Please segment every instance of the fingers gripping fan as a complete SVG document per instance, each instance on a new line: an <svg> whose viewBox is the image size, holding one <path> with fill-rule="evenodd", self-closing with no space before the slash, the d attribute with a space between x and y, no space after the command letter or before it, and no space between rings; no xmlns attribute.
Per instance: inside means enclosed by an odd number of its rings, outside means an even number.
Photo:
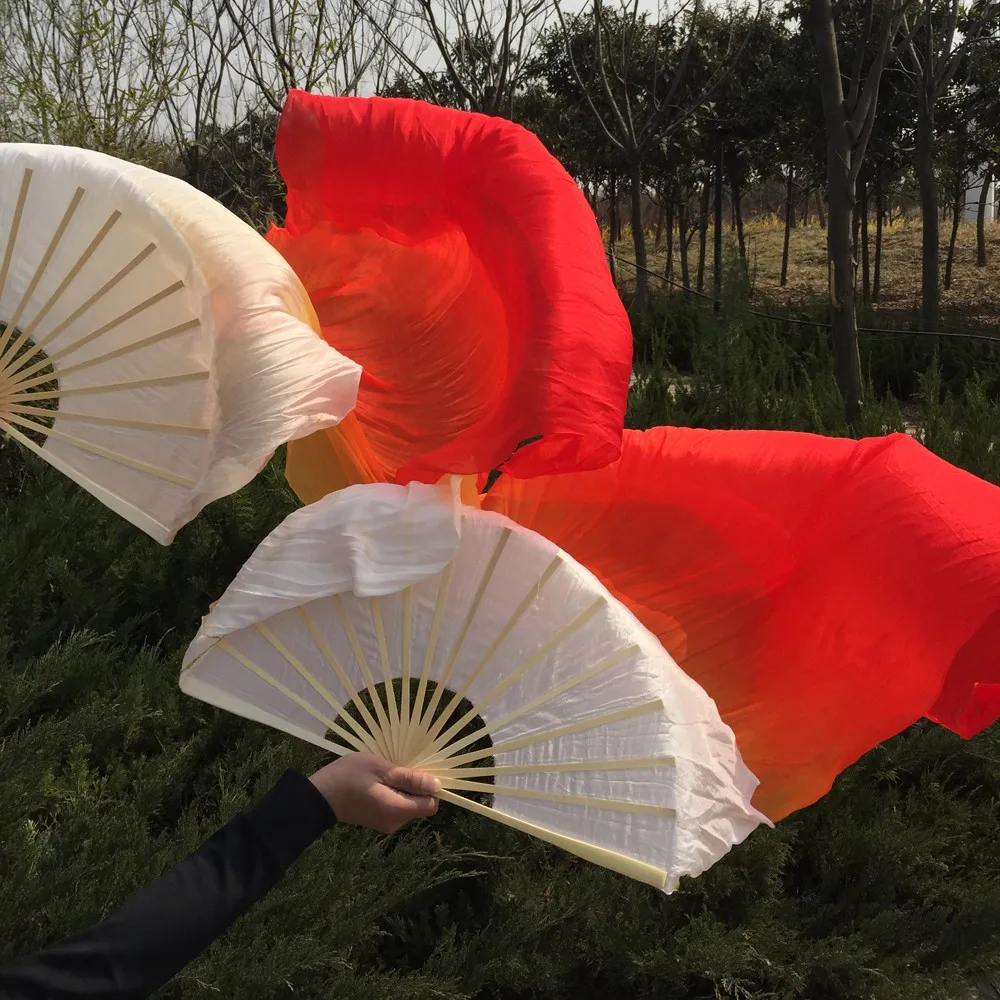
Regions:
<svg viewBox="0 0 1000 1000"><path fill-rule="evenodd" d="M97 153L66 147L3 143L0 158L0 431L34 452L164 545L208 503L247 484L280 444L338 422L354 405L360 370L322 341L309 299L288 265L262 238L219 204L177 179Z"/></svg>
<svg viewBox="0 0 1000 1000"><path fill-rule="evenodd" d="M755 783L710 698L674 664L655 638L582 567L541 536L493 514L454 505L440 487L377 484L347 488L293 514L261 545L205 620L184 661L180 685L188 694L342 754L361 751L434 772L443 783L443 799L560 846L589 860L671 892L681 875L701 873L765 819L749 805Z"/></svg>

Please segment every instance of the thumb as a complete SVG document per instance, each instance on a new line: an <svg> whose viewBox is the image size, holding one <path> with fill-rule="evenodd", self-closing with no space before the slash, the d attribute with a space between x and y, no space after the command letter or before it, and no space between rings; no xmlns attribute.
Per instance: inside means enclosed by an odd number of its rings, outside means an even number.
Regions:
<svg viewBox="0 0 1000 1000"><path fill-rule="evenodd" d="M403 792L384 784L375 787L372 797L372 802L387 822L386 826L378 827L384 832L392 832L411 820L433 816L438 810L439 800L434 797Z"/></svg>
<svg viewBox="0 0 1000 1000"><path fill-rule="evenodd" d="M432 797L437 795L442 788L437 778L427 772L400 767L396 767L389 771L383 779L384 784L397 791L407 794L420 797Z"/></svg>

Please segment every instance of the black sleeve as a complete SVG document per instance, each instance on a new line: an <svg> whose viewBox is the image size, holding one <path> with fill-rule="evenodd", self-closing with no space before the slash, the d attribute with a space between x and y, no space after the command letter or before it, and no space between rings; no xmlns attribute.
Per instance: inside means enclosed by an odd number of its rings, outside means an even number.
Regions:
<svg viewBox="0 0 1000 1000"><path fill-rule="evenodd" d="M155 882L139 891L100 924L0 970L0 997L4 1000L59 1000L63 998L146 998L179 972L280 879L290 864L336 820L331 809L312 783L295 771L285 773L270 793L248 812L237 816L197 850Z"/></svg>

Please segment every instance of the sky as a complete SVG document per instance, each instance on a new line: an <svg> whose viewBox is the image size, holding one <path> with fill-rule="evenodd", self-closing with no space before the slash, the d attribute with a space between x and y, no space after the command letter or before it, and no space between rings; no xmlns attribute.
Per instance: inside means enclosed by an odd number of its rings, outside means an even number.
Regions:
<svg viewBox="0 0 1000 1000"><path fill-rule="evenodd" d="M693 6L693 0L639 0L638 10L655 18L661 10L669 9L675 11L682 5ZM496 9L502 10L502 5L496 0L439 0L435 5L436 9L442 12L448 7L453 9L460 3L467 4L468 9L473 9L480 4L488 9L492 6ZM594 0L560 0L560 7L564 14L575 14L592 6ZM436 68L440 61L436 51L430 48L419 59L419 64L426 69ZM605 8L609 10L617 10L622 8L624 0L603 0ZM361 89L364 94L373 94L375 89L373 80L366 78ZM703 6L714 6L722 0L703 0ZM553 13L550 17L550 23L555 23L555 17ZM749 4L752 0L737 0ZM631 11L631 2L627 9Z"/></svg>

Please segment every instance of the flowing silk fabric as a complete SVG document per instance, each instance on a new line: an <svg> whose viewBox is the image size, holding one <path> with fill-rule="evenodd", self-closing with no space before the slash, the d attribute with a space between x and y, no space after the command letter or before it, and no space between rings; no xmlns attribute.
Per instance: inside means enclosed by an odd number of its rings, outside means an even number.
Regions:
<svg viewBox="0 0 1000 1000"><path fill-rule="evenodd" d="M646 432L626 431L620 462L597 472L520 481L502 476L482 504L548 537L595 573L661 640L681 666L713 696L749 767L762 782L753 803L775 821L823 796L838 773L870 749L925 715L968 737L1000 716L1000 489L949 465L903 435L858 442L785 432L715 431L662 427Z"/></svg>
<svg viewBox="0 0 1000 1000"><path fill-rule="evenodd" d="M822 797L841 769L924 715L969 737L1000 716L1000 490L948 465L905 436L852 442L793 433L666 428L621 434L628 365L627 326L607 273L593 218L573 184L528 134L507 123L407 102L321 99L292 94L279 132L279 162L289 187L288 228L269 235L308 286L329 343L365 367L357 410L333 430L291 444L287 475L300 500L309 503L352 483L468 473L462 499L502 513L550 538L600 577L715 700L761 784L754 803L775 820ZM519 443L542 432L543 440L519 450L486 498L476 495L485 478Z"/></svg>
<svg viewBox="0 0 1000 1000"><path fill-rule="evenodd" d="M631 329L610 277L596 221L579 187L533 135L511 122L405 100L329 98L292 91L283 110L277 138L277 160L289 191L286 229L272 229L267 238L291 264L310 293L326 341L364 368L356 410L332 435L321 433L289 447L288 476L297 492L316 498L331 489L329 464L320 458L334 452L344 475L333 488L360 481L435 482L446 473L483 473L500 466L516 476L597 469L619 458L632 352Z"/></svg>

